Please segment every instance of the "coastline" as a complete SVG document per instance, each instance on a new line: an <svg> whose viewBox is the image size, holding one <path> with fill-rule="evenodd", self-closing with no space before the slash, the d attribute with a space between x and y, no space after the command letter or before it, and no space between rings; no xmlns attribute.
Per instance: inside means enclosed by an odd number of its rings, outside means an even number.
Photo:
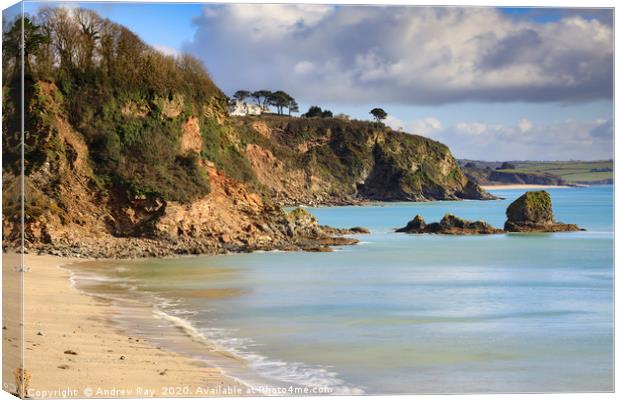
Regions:
<svg viewBox="0 0 620 400"><path fill-rule="evenodd" d="M82 292L88 293L85 295L80 295L86 298L94 300L103 303L106 309L116 309L117 312L120 307L115 307L115 305L108 304L102 300L98 300L97 297L101 295L106 296L108 292L100 290L100 287L104 289L107 287L121 289L112 294L124 292L125 288L117 284L121 279L130 287L135 284L139 287L135 292L148 293L164 294L163 299L167 299L171 301L169 306L164 303L150 302L142 302L145 304L151 304L162 305L161 311L168 313L168 316L178 316L179 320L183 320L193 325L199 333L203 331L205 342L218 343L217 336L214 337L209 334L211 329L221 328L223 326L234 327L240 325L234 324L221 324L217 322L217 319L213 320L211 318L203 319L193 317L200 314L191 314L193 307L184 307L184 302L182 301L177 304L175 303L176 295L169 295L173 292L157 290L153 291L147 290L150 288L158 288L141 279L145 272L149 278L151 277L150 270L151 267L149 259L143 263L137 260L136 264L142 264L142 273L139 268L136 272L128 273L132 267L133 261L117 260L86 260L86 262L82 259L68 259L56 257L45 257L56 262L50 262L49 265L50 269L59 270L57 279L61 287L65 289L61 292L64 293L64 290L70 290L78 295ZM222 262L217 263L217 260L210 260L204 263L208 265L209 269L214 269L212 274L204 274L204 268L199 275L181 273L180 275L187 277L186 282L204 282L206 285L193 285L187 286L183 284L184 282L179 282L179 285L169 285L183 290L192 289L192 292L184 291L185 298L195 299L199 297L204 298L208 309L211 308L211 300L217 298L217 296L228 296L230 293L222 291L221 288L240 289L242 285L236 283L244 281L241 279L236 279L244 276L259 276L259 272L264 279L263 270L260 265L267 265L271 268L277 267L279 264L282 269L280 270L272 270L272 276L280 277L289 275L291 262L295 261L295 256L300 254L290 253L292 254L277 255L273 258L276 260L268 260L263 263L247 262L237 262L227 256L225 257L217 257L222 259ZM287 362L294 362L298 360L302 360L306 362L311 366L321 365L325 364L329 366L346 380L346 384L352 383L361 388L369 393L376 393L383 390L387 386L379 386L382 385L381 379L389 379L393 377L388 374L382 375L377 374L378 378L374 378L375 374L373 370L370 375L360 377L353 374L357 373L354 368L352 373L347 369L351 363L345 358L339 358L338 354L333 355L325 351L325 349L320 349L315 346L305 346L306 340L297 343L304 343L304 347L300 347L301 351L306 347L309 352L313 352L321 356L326 355L327 361L323 358L319 360L318 357L312 358L314 354L310 353L309 362L302 357L298 357L300 353L295 352L295 354L289 355L286 357ZM375 231L375 227L380 226L396 226L394 222L389 222L392 221L400 222L403 214L410 215L412 211L417 211L419 205L413 204L402 204L395 203L386 205L389 207L394 208L395 212L393 213L385 213L386 210L376 210L380 211L380 215L378 215L373 219L368 211L363 209L359 209L354 207L350 208L351 214L347 217L349 221L358 221L367 218L369 222L369 227ZM486 204L482 204L474 202L461 202L450 204L437 201L435 205L429 205L429 213L433 215L440 216L444 214L443 209L466 210L479 210L484 207L484 212L490 215L495 215L496 219L499 218L504 219L504 206L498 202L494 202ZM330 291L328 288L328 292L337 293L343 292L347 293L349 291L341 289L342 282L347 282L355 276L359 276L361 281L355 282L356 281L351 282L351 287L354 288L360 287L359 282L364 282L370 276L376 276L374 271L372 258L370 258L367 270L365 274L358 273L360 270L360 265L353 264L351 261L344 260L340 265L355 265L354 270L357 273L350 275L349 270L340 268L334 268L333 264L327 270L332 271L337 270L341 270L345 273L339 277L330 276L330 281L338 283ZM136 332L136 330L131 327L127 327L125 323L119 323L118 314L105 319L108 321L107 328L111 330L115 327L119 327L121 332L122 330L128 333L122 336L122 339L127 341L129 336L140 339L140 344L144 343L148 346L156 349L160 346L163 348L168 349L180 356L183 356L183 349L179 349L178 346L170 346L163 344L158 340L152 341L149 337ZM184 271L185 266L176 264L178 259L178 264L183 264L185 261L190 262L194 260L200 261L200 257L188 256L177 257L170 257L169 259L171 263L170 267L176 269L171 269L169 274L162 274L161 277L156 277L151 281L157 283L157 280L164 282L168 282L169 278L175 277L179 271ZM447 331L443 326L450 320L448 319L430 320L426 320L424 315L420 320L415 313L411 320L407 319L406 321L413 321L413 329L436 329L433 327L437 326L437 332L440 333ZM277 293L278 288L283 286L279 280L266 279L262 280L258 279L255 284L253 282L253 290L247 290L243 295L255 293ZM434 392L440 388L450 387L451 381L440 382L437 386L424 386L427 381L423 376L416 384L410 386L406 385L401 386L391 389L401 392L411 392L413 387L416 390L428 392ZM201 359L204 363L213 367L219 367L224 373L246 382L255 387L261 387L253 381L247 378L243 374L239 374L234 370L208 359ZM215 274L221 273L222 265L229 269L229 266L235 265L235 269L243 270L244 271L242 275L236 276L234 282L232 283L226 279L218 280L212 278L214 273ZM498 239L491 248L507 244L507 247L499 247L494 254L505 255L506 249L510 248L511 242L515 242L518 240L523 240L530 243L534 243L534 249L536 245L536 240L528 240L524 237L513 237L508 240L504 238L498 238ZM373 245L366 250L373 250L372 247L376 248L374 252L378 257L378 261L383 259L381 248L377 246L380 245L375 239L384 240L384 243L387 244L389 249L393 249L393 245L394 241L389 238L384 237L381 230L377 227L376 232L380 234L372 238ZM365 324L360 326L359 317L353 313L351 321L351 324L338 324L338 326L350 326L351 331L342 332L339 336L344 338L353 337L352 332L363 330L365 333L368 329ZM402 242L398 246L406 252L402 254L406 257L401 258L405 262L409 262L410 258L409 250L412 244L420 243L424 248L428 248L427 244L423 241L415 240L411 240L401 237L396 237L397 241ZM233 337L234 338L255 338L257 343L264 343L268 346L270 345L270 341L261 339L267 336L254 336L254 331L246 332L244 333L229 335L230 332L226 332L226 339ZM340 217L344 210L339 209L335 209L331 212L323 212L318 214L322 221L324 219L327 221L337 221L342 224ZM600 375L598 375L584 383L575 383L575 388L580 389L594 387L595 389L599 387L594 385L601 381ZM495 314L491 313L483 317L481 324L488 324L484 321L492 320L496 320L500 323L505 320L508 314ZM508 375L499 374L495 382L502 383L501 377L505 376L509 378L506 382L515 382L512 380L515 376L523 378L518 372L525 369L519 367L519 370L512 371L508 371ZM292 324L285 330L278 329L276 333L283 331L288 332L302 332L302 340L304 329L296 329L304 326L304 321L302 320L300 325ZM458 360L461 356L460 360L465 361L472 360L469 357L469 350L463 348L462 351L455 352L454 358ZM235 314L234 309L228 309L225 307L220 308L217 304L213 304L214 308L222 311L218 314L227 318ZM404 353L407 359L415 359L418 355L413 347L408 347L411 343L405 342L402 347L403 351L404 352L411 348L413 352L409 353ZM540 315L536 314L532 316L519 314L510 318L539 318L544 317L555 318L554 309L552 309L549 315ZM62 312L61 318L70 318L80 320L85 320L83 316L70 314L67 317L67 311L60 311L56 309L56 315L58 319L58 314ZM95 373L90 376L95 376L99 372L98 368L105 369L117 369L118 364L108 363L110 364L103 364L95 369L91 370ZM247 353L241 353L234 350L238 349L245 350L244 348L234 347L229 349L233 354L237 354L241 358L250 362L254 361L253 359L246 357ZM461 249L469 249L475 240L457 240L458 244L462 246ZM266 347L264 351L259 351L260 355L264 355L269 357L274 361L274 354L277 356L277 354L267 348ZM611 188L600 188L594 187L587 189L594 191L593 195L599 192L603 192L605 194L609 194ZM568 241L563 239L559 242L568 243L567 250L572 251L574 248L575 253L580 253L580 248L572 245ZM502 358L494 359L493 357L485 358L484 361L491 363L504 362L500 360L508 360L505 362L510 362L508 358ZM353 352L353 357L368 357L368 355L361 352L361 347L357 347ZM604 286L604 274L605 270L600 278L592 278L593 284ZM459 317L450 322L456 323L457 328L455 331L458 335L458 326L463 324L464 319ZM440 352L436 353L440 356L452 355L452 353L448 354L444 352L444 347L440 346L434 348ZM151 316L149 325L152 327L156 326L157 318L152 318L153 313L151 308L149 315ZM32 277L37 278L38 275L33 275L31 271L22 275L29 281L33 281ZM373 329L381 329L381 324L375 322L381 322L377 320L367 326ZM317 313L313 315L313 318L320 318L325 314L322 310L322 308L317 308ZM428 239L428 243L433 244L433 242L441 243L444 239L439 238L437 241L432 237L425 237L424 239ZM305 286L306 282L298 280L302 285L287 284L287 287L302 288ZM122 307L122 311L127 311L132 317L136 316L131 307ZM572 204L563 197L560 202L561 209L568 205ZM603 230L606 236L610 236L610 229L604 227L599 229L599 225L595 225L596 229ZM476 354L479 354L488 350L485 343L483 343L480 351L475 348ZM575 322L580 322L581 314L578 312L574 314L572 321ZM253 300L257 297L249 297L245 304L257 304L260 303ZM27 265L31 268L32 263L29 258L35 259L44 257L37 257L26 256L27 260L26 266ZM422 356L429 357L422 361L422 365L427 360L432 361L431 355L434 353L428 352ZM103 347L98 350L105 355L108 349L114 349L114 347ZM183 334L185 338L184 342L187 342L187 332L181 332L182 328L177 332L179 337ZM395 299L401 298L408 293L407 288L403 287L403 292L398 296ZM317 257L319 261L327 255L316 254L318 255L310 254L309 257ZM312 271L316 263L312 262L307 264L308 269L306 271ZM367 386L358 386L360 382L371 382L371 375L374 382L373 384L367 384ZM285 318L280 314L278 314L278 321L284 320L288 322L293 318ZM343 256L347 256L347 250L335 255L334 259ZM40 280L42 288L49 292L45 280ZM384 349L389 353L378 353L381 354L392 354L393 348L388 346ZM496 364L489 364L489 371L497 371ZM244 268L250 265L255 266L257 271L249 271ZM499 385L497 390L508 390L512 388L509 386L503 386ZM162 337L168 335L168 330L155 332L154 334L160 333ZM360 258L354 254L348 254L353 257L348 259L354 262ZM482 254L487 254L487 244L482 244ZM539 382L536 384L540 384L540 390L545 390L545 388L555 388L552 386L545 386ZM159 384L164 384L169 378L162 376L161 381L158 381ZM480 365L481 360L474 356L474 362L476 365ZM501 348L497 349L490 349L494 351L502 357ZM144 368L144 374L153 374L152 370ZM71 297L67 297L67 303L71 304L74 298L72 295ZM513 193L507 193L505 197L511 197L518 194L515 192ZM468 323L476 323L478 316L474 316L472 321L468 321ZM594 359L597 363L601 363L598 352L596 352L597 358ZM66 371L51 371L54 372L64 372L70 375L73 371L70 370ZM362 302L362 308L363 306L364 299L369 296L359 296ZM71 278L75 284L75 288L71 288L70 283ZM465 254L465 251L460 250L455 252L455 254ZM294 308L290 315L294 316L298 314ZM568 191L572 195L581 195L578 192ZM245 255L241 254L239 258L252 257L251 255ZM418 366L412 366L411 372L419 369ZM537 257L536 260L544 262L544 257ZM406 341L413 335L403 335ZM566 364L573 365L570 363L566 363L564 359L560 359L564 366ZM80 354L76 357L80 358L82 355L82 351L74 350ZM607 359L602 358L602 363L605 367ZM328 324L321 323L319 319L319 325L329 327ZM461 268L457 265L453 271L459 271ZM446 370L447 375L445 375L446 378L450 378L449 374L450 370ZM89 282L88 274L92 272L92 278ZM371 332L375 335L379 334L381 330ZM443 290L448 290L452 291L453 289L446 286ZM49 369L50 370L57 368L55 365L51 365ZM248 315L252 318L255 314L251 311ZM420 341L422 347L426 345L424 340ZM306 296L306 298L314 299L317 296ZM438 282L442 284L442 277L438 277ZM245 318L245 315L238 315L237 318ZM340 300L338 304L349 304ZM371 256L373 255L365 251L361 252ZM427 260L434 260L438 257L431 257ZM535 363L531 366L536 370L537 366ZM558 252L557 254L572 254L570 253ZM572 208L568 208L569 211L576 213ZM328 314L327 319L322 322L329 321L330 317ZM574 382L580 382L580 379L573 379ZM448 263L440 262L439 265L445 265ZM62 294L59 292L55 292L58 297ZM11 266L11 264L5 261L5 265ZM330 335L332 334L331 328L327 333ZM467 390L478 390L474 387L473 389L471 387ZM602 197L602 200L609 197L606 195ZM30 282L31 287L38 287ZM541 264L540 270L543 270L544 265ZM524 348L528 348L529 344L527 342ZM508 263L505 268L510 268L510 264ZM112 279L109 284L106 278ZM580 243L581 239L577 238L577 243ZM321 304L322 300L319 300L316 304ZM362 373L366 374L370 367ZM561 351L558 348L558 353L566 353ZM97 287L92 286L91 283L95 283ZM515 290L520 290L518 284ZM186 359L192 360L192 357L186 357ZM565 372L571 372L569 367ZM337 219L330 220L330 216ZM94 316L99 318L101 316L93 314ZM34 339L41 339L37 335ZM389 369L387 367L385 371L389 373ZM544 376L544 374L536 372L539 375ZM438 299L440 299L445 296L438 296ZM72 306L68 306L67 309L72 309ZM62 352L65 349L61 347L60 351ZM532 266L538 268L539 264ZM15 276L19 276L21 274L12 274ZM344 364L340 364L337 362L342 362L344 360ZM461 214L457 210L455 214ZM57 268L62 265L65 268ZM421 284L425 284L427 282L422 281ZM137 298L132 295L131 296L132 299ZM287 299L287 295L281 297ZM176 313L173 311L181 311L180 313ZM603 313L599 317L604 318ZM228 348L225 345L220 348ZM12 374L8 376L12 380ZM265 374L261 374L261 378L265 376ZM303 306L309 308L305 303ZM291 256L294 258L285 259ZM272 304L279 304L277 301ZM49 335L45 334L44 339ZM215 350L210 353L217 353ZM239 364L238 360L233 360ZM374 287L370 290L376 290ZM146 310L146 307L141 307L145 310ZM569 317L573 314L569 314L567 316ZM176 384L176 382L172 382L171 384ZM144 364L148 367L151 365ZM76 264L68 264L72 262ZM495 264L490 264L488 265L492 266ZM148 314L144 313L144 317ZM187 328L191 329L191 325ZM31 345L27 343L29 348ZM88 354L86 358L90 358ZM112 361L116 361L115 357ZM27 361L27 369L29 364ZM9 369L9 373L13 370ZM261 372L265 372L264 368ZM608 381L604 381L605 385ZM441 249L441 246L436 247ZM346 279L341 279L346 276ZM320 287L323 291L323 286ZM391 309L392 305L387 310ZM441 324L436 323L441 321ZM279 345L276 340L276 345ZM415 376L415 373L410 376ZM369 273L372 275L365 275ZM218 289L213 290L214 287ZM392 365L388 363L387 366ZM459 390L466 390L465 388ZM373 336L369 339L372 340ZM272 377L267 374L266 376ZM34 349L37 349L35 345ZM204 351L204 345L202 349ZM598 223L601 224L603 221ZM535 358L533 361L536 362ZM403 239L402 241L398 239ZM525 321L530 321L529 319ZM48 354L47 352L43 354Z"/></svg>
<svg viewBox="0 0 620 400"><path fill-rule="evenodd" d="M560 185L548 185L526 184L500 184L498 185L480 185L481 188L485 190L496 190L531 189L549 189L564 188L568 188L572 186Z"/></svg>
<svg viewBox="0 0 620 400"><path fill-rule="evenodd" d="M51 256L25 255L24 290L26 294L24 302L24 362L26 371L31 377L28 388L32 397L62 397L62 393L74 393L73 397L90 397L211 396L244 395L247 387L236 380L223 374L221 370L197 359L166 350L146 338L129 336L112 321L117 311L109 300L97 298L83 293L73 286L70 271L62 266L86 261L79 259ZM5 320L3 343L4 349L19 340L19 330L13 321ZM19 276L17 271L9 268L3 268L4 282L13 281ZM13 371L5 368L2 379L6 383L14 383ZM202 348L206 352L215 352L214 349ZM150 312L148 318L154 318Z"/></svg>

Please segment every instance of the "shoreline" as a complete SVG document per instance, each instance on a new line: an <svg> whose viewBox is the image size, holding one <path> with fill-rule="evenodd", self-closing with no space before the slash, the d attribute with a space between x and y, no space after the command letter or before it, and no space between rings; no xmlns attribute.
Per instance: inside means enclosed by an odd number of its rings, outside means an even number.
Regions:
<svg viewBox="0 0 620 400"><path fill-rule="evenodd" d="M548 185L526 184L500 184L498 185L480 185L481 188L485 190L506 190L529 189L548 189L565 188L569 188L573 186L561 185Z"/></svg>
<svg viewBox="0 0 620 400"><path fill-rule="evenodd" d="M125 271L133 267L122 260L111 259L103 262L99 260L86 261L67 268L71 275L70 279L77 291L88 297L101 298L110 303L110 307L114 309L113 325L130 337L167 350L176 355L201 362L217 370L226 378L232 380L233 384L226 383L227 388L236 384L241 389L231 394L239 396L262 396L290 394L290 387L305 395L317 389L311 383L304 381L302 375L299 382L280 376L264 375L259 372L261 362L256 363L256 357L263 358L264 356L221 340L218 334L214 338L197 327L192 318L185 315L193 313L184 308L177 308L175 299L162 297L158 293L140 289L134 285L133 280L117 275L117 271ZM212 295L212 298L229 297L225 291ZM111 273L104 272L102 268L107 268ZM322 386L318 389L324 389L329 386ZM233 341L238 339L232 336Z"/></svg>
<svg viewBox="0 0 620 400"><path fill-rule="evenodd" d="M148 338L131 336L116 321L120 311L111 300L93 296L75 287L70 265L90 261L82 259L26 254L25 259L26 271L24 275L24 334L23 349L25 369L30 377L28 388L32 397L61 397L63 392L73 394L68 397L140 397L239 396L248 394L249 387L201 359L172 351ZM12 365L19 365L18 352L6 352L19 341L18 315L5 313L3 344L6 362L2 382L10 384L14 382ZM3 268L3 277L6 284L19 278L19 272L9 268ZM156 320L151 307L143 307L140 317ZM203 354L216 353L215 349L201 344ZM178 331L174 341L183 336L192 341L185 332ZM14 298L5 297L5 303L15 304ZM4 254L5 262L12 256ZM93 260L100 264L107 261Z"/></svg>

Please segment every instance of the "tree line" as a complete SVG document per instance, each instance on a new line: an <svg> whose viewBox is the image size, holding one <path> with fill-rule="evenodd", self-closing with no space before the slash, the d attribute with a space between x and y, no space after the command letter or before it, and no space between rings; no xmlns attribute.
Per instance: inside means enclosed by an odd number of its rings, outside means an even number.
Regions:
<svg viewBox="0 0 620 400"><path fill-rule="evenodd" d="M242 90L237 90L233 95L233 99L242 102L251 97L259 107L266 111L271 106L276 108L277 114L284 115L284 109L287 109L289 117L294 112L299 112L299 106L295 99L287 93L281 90L273 92L269 90L260 90L256 91ZM300 116L308 118L331 118L335 115L331 111L314 105L309 107L308 111ZM373 108L370 113L378 124L387 118L388 114L381 108Z"/></svg>
<svg viewBox="0 0 620 400"><path fill-rule="evenodd" d="M283 116L284 112L284 109L287 109L289 117L294 112L299 112L299 107L295 99L287 93L281 90L273 92L269 90L261 90L255 91L243 90L239 90L234 93L233 98L241 102L248 98L253 98L256 104L260 106L264 110L271 106L275 107L278 114Z"/></svg>
<svg viewBox="0 0 620 400"><path fill-rule="evenodd" d="M114 88L118 91L154 94L165 94L182 91L196 99L206 100L214 94L221 94L199 60L188 54L184 54L177 57L163 54L144 43L139 37L125 27L100 16L95 11L78 8L70 10L62 7L41 8L37 14L21 17L4 27L3 44L3 80L8 83L21 75L21 36L23 23L24 45L24 75L27 80L45 80L58 82L64 91L82 83L88 83Z"/></svg>
<svg viewBox="0 0 620 400"><path fill-rule="evenodd" d="M214 108L225 107L225 96L214 84L199 60L187 54L176 56L165 55L145 43L129 29L102 17L90 9L42 8L36 15L21 16L3 26L3 107L7 113L3 114L3 165L19 170L21 136L19 106L22 72L24 76L24 105L29 112L24 115L24 146L26 173L47 160L49 155L61 151L54 140L46 140L50 133L41 105L48 101L60 104L70 123L83 137L91 155L93 171L101 188L113 185L136 194L155 193L169 199L183 201L208 193L209 183L198 162L199 157L214 161L224 168L235 165L231 177L251 170L243 165L241 154L223 142L218 126L202 110L207 103ZM173 107L180 113L199 116L203 146L199 153L181 153L179 140L184 119L165 117L165 108ZM126 111L130 105L147 108L150 116L145 118ZM54 83L48 94L40 82ZM22 47L22 25L25 42Z"/></svg>
<svg viewBox="0 0 620 400"><path fill-rule="evenodd" d="M42 8L35 16L19 17L5 28L3 40L3 82L10 82L20 77L22 25L24 40L24 78L34 81L40 79L58 82L63 92L67 93L87 82L105 92L107 88L114 88L114 92L129 93L140 93L150 97L157 95L171 95L176 92L182 92L198 101L205 101L215 94L221 94L210 78L200 61L187 53L177 57L164 54L147 45L136 35L126 28L100 16L95 11L79 8L70 10L60 7ZM299 113L299 105L291 95L283 91L260 90L256 91L238 90L232 97L241 101L251 98L264 109L274 107L279 115ZM317 106L312 106L301 116L328 118L334 116L330 110L323 110ZM387 113L378 107L370 112L378 123L387 117ZM80 102L73 102L78 107Z"/></svg>

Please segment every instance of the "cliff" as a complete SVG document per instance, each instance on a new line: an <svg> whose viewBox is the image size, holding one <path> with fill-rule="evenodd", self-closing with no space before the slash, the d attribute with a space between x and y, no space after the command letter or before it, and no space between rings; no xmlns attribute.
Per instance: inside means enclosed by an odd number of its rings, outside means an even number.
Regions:
<svg viewBox="0 0 620 400"><path fill-rule="evenodd" d="M274 116L234 118L231 122L245 146L245 153L259 181L265 188L270 197L280 204L348 204L363 201L416 201L470 199L489 199L493 198L466 177L446 146L438 142L420 136L394 131L380 124L363 121L347 121L334 118L293 118Z"/></svg>
<svg viewBox="0 0 620 400"><path fill-rule="evenodd" d="M227 115L225 97L199 63L189 56L169 57L153 50L124 28L109 22L101 42L113 48L101 49L104 59L83 64L52 66L34 61L25 81L25 237L27 249L74 256L133 257L278 249L328 250L329 245L352 244L355 240L337 236L352 232L320 226L316 220L300 212L286 213L281 205L352 203L368 200L482 199L491 197L466 178L446 146L432 140L393 131L381 125L366 122L267 116L263 117L234 118ZM16 76L4 76L3 101L3 234L5 248L17 245L20 234L19 189L20 159L20 83Z"/></svg>
<svg viewBox="0 0 620 400"><path fill-rule="evenodd" d="M178 136L175 141L177 156L173 159L194 164L178 164L179 171L158 171L157 163L149 163L141 170L134 170L129 160L123 162L124 169L104 173L100 161L101 151L91 143L70 123L62 93L54 83L40 81L32 84L27 100L28 107L27 142L26 172L25 230L26 250L71 256L108 257L140 257L272 249L324 251L331 245L353 244L357 240L333 236L351 232L346 230L336 231L320 226L316 220L298 212L287 213L269 199L252 189L252 182L231 178L225 168L234 168L233 164L218 168L215 162L191 153L191 148L203 145L196 116L177 116L186 121L178 124ZM14 161L5 165L3 179L6 188L3 194L3 234L5 246L16 246L19 240L19 167ZM10 150L19 148L15 132L6 131L6 160L16 159ZM155 158L162 157L159 147L151 148L147 146L141 152L153 152ZM166 180L168 172L177 179ZM159 118L145 116L131 118Z"/></svg>
<svg viewBox="0 0 620 400"><path fill-rule="evenodd" d="M544 173L532 173L497 170L489 168L481 168L474 166L469 163L462 167L465 174L471 181L475 182L479 185L510 184L548 185L566 185L567 183L560 177L552 174Z"/></svg>

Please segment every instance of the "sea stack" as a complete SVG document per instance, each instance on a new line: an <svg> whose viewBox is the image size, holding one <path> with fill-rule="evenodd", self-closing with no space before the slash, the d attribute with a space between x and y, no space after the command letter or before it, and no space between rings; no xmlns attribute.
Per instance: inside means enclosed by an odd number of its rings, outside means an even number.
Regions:
<svg viewBox="0 0 620 400"><path fill-rule="evenodd" d="M510 232L554 232L575 231L584 230L573 224L567 224L555 221L552 209L551 197L547 191L529 191L510 204L506 212L507 220L504 226L504 230Z"/></svg>

